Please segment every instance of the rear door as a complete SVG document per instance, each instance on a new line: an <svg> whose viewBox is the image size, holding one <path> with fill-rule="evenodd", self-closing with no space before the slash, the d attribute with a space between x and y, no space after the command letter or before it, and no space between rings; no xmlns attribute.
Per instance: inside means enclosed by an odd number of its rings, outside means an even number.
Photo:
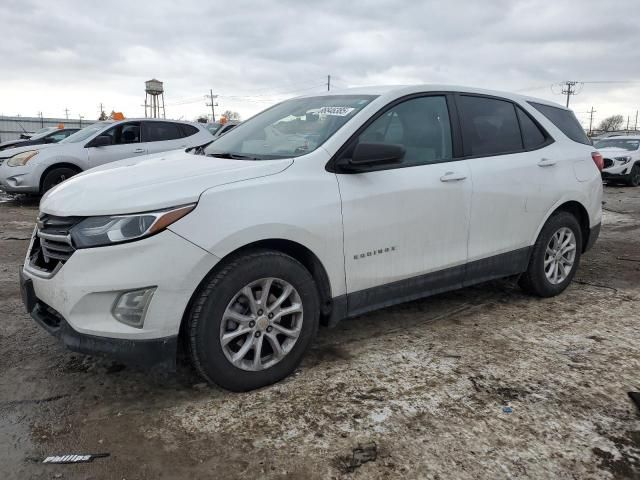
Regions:
<svg viewBox="0 0 640 480"><path fill-rule="evenodd" d="M543 216L555 201L544 185L554 174L549 149L552 140L540 125L518 105L505 99L480 95L460 94L456 98L461 125L465 157L469 159L469 164L473 181L473 193L469 232L469 263L467 278L473 280L507 275L520 272L528 257L527 250Z"/></svg>
<svg viewBox="0 0 640 480"><path fill-rule="evenodd" d="M140 122L127 122L116 125L99 135L111 136L111 144L99 147L88 147L89 168L110 162L127 158L143 155L147 153L145 146L140 141Z"/></svg>
<svg viewBox="0 0 640 480"><path fill-rule="evenodd" d="M357 173L337 173L342 203L346 281L349 294L348 307L351 315L402 299L417 298L428 292L461 284L466 260L471 194L471 185L468 161L454 158L450 114L446 95L426 95L395 102L385 109L346 148L342 155L347 157L357 143L401 144L407 151L399 164Z"/></svg>
<svg viewBox="0 0 640 480"><path fill-rule="evenodd" d="M181 124L167 121L143 121L142 126L143 130L142 135L143 140L147 146L147 150L149 154L182 148L186 148L187 144L184 131Z"/></svg>

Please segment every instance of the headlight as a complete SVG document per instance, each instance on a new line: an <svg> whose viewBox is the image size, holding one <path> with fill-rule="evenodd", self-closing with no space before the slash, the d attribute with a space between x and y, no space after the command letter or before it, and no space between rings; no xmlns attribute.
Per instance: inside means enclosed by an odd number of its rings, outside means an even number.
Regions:
<svg viewBox="0 0 640 480"><path fill-rule="evenodd" d="M71 237L76 248L87 248L115 244L144 238L159 232L186 215L195 208L195 204L178 207L158 211L135 214L93 217L89 217L83 220L71 229Z"/></svg>
<svg viewBox="0 0 640 480"><path fill-rule="evenodd" d="M25 165L26 163L38 154L38 150L31 151L22 152L11 157L7 160L7 165L12 167Z"/></svg>
<svg viewBox="0 0 640 480"><path fill-rule="evenodd" d="M622 162L622 164L624 164L628 163L631 159L631 157L629 156L618 156L620 157L615 157L614 156L615 160Z"/></svg>

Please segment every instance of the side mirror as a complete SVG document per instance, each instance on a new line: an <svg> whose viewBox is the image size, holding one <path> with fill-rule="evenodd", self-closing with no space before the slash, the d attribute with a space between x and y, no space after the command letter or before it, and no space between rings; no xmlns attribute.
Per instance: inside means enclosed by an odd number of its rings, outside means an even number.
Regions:
<svg viewBox="0 0 640 480"><path fill-rule="evenodd" d="M404 157L406 150L402 145L396 144L374 143L357 143L350 158L342 158L338 160L337 166L345 172L355 172L366 171L373 168L388 165L393 165L399 163Z"/></svg>
<svg viewBox="0 0 640 480"><path fill-rule="evenodd" d="M91 147L101 147L108 146L112 144L112 137L108 135L99 135L91 142L86 146Z"/></svg>

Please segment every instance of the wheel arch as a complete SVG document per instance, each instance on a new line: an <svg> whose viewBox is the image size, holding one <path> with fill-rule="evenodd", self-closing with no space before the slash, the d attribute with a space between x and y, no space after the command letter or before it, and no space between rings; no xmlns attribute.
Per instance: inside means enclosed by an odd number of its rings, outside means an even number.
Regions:
<svg viewBox="0 0 640 480"><path fill-rule="evenodd" d="M194 301L210 279L230 261L252 250L263 249L277 251L290 256L298 261L310 272L317 286L321 310L321 322L327 325L333 309L332 292L330 281L326 269L316 254L307 247L295 241L279 238L268 238L249 243L239 247L225 255L204 277L193 292L185 308L181 321L179 332L180 338L184 340L185 336L184 330L188 322L186 321Z"/></svg>
<svg viewBox="0 0 640 480"><path fill-rule="evenodd" d="M57 168L69 168L75 170L77 174L82 172L84 170L76 164L69 162L63 161L61 162L57 162L51 165L47 166L40 176L39 185L39 191L42 191L44 179L49 172Z"/></svg>
<svg viewBox="0 0 640 480"><path fill-rule="evenodd" d="M589 239L591 232L589 212L582 203L576 200L568 200L554 207L547 215L536 233L536 238L550 217L554 214L561 211L567 212L573 215L577 219L581 229L582 239L582 243L581 250L583 254L586 251L589 244Z"/></svg>

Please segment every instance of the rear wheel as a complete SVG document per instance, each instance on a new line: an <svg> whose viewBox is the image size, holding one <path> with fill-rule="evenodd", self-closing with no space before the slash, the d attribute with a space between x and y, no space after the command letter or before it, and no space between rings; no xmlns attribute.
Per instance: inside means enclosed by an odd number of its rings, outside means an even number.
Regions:
<svg viewBox="0 0 640 480"><path fill-rule="evenodd" d="M41 194L43 194L55 186L78 173L78 171L74 169L67 167L59 167L51 170L46 174L42 182Z"/></svg>
<svg viewBox="0 0 640 480"><path fill-rule="evenodd" d="M527 292L543 297L555 296L565 290L573 278L577 270L581 255L582 237L580 225L575 217L571 213L561 211L554 214L550 217L540 233L538 239L534 245L527 271L520 277L520 285Z"/></svg>
<svg viewBox="0 0 640 480"><path fill-rule="evenodd" d="M233 391L247 391L277 382L292 373L298 365L314 338L318 328L319 308L317 289L312 277L302 264L285 254L267 250L258 250L237 258L226 265L212 278L206 284L195 299L188 321L189 348L193 364L201 375L208 381Z"/></svg>
<svg viewBox="0 0 640 480"><path fill-rule="evenodd" d="M629 178L627 183L631 186L636 187L640 185L640 164L635 164L632 169L629 175Z"/></svg>

